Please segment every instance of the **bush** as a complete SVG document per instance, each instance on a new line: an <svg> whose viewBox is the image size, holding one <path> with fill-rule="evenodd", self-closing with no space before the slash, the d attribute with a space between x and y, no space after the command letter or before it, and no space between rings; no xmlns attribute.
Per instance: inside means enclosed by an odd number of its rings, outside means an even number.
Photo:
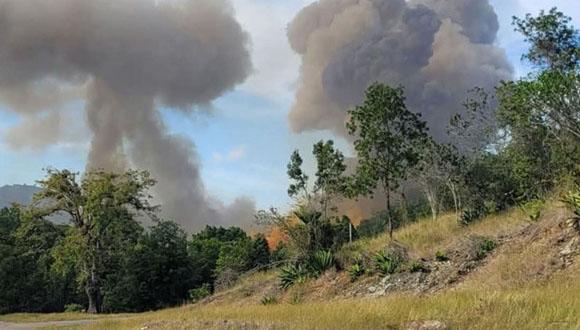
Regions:
<svg viewBox="0 0 580 330"><path fill-rule="evenodd" d="M563 201L570 209L574 215L569 220L569 225L576 230L580 232L580 190L575 192L571 192L567 194Z"/></svg>
<svg viewBox="0 0 580 330"><path fill-rule="evenodd" d="M467 226L473 222L478 220L482 218L487 214L485 205L480 205L478 206L472 207L467 209L462 212L460 219L460 224L466 226Z"/></svg>
<svg viewBox="0 0 580 330"><path fill-rule="evenodd" d="M352 282L353 282L365 273L365 269L363 264L361 262L357 262L349 267L347 271Z"/></svg>
<svg viewBox="0 0 580 330"><path fill-rule="evenodd" d="M278 303L278 298L272 295L267 295L269 296L264 296L261 300L261 304L264 305L274 305Z"/></svg>
<svg viewBox="0 0 580 330"><path fill-rule="evenodd" d="M190 300L195 303L211 295L211 289L210 285L206 283L201 286L201 287L189 290L188 295Z"/></svg>
<svg viewBox="0 0 580 330"><path fill-rule="evenodd" d="M490 239L486 239L480 243L479 249L477 255L478 259L481 259L485 257L488 253L492 251L497 247L497 243L494 241Z"/></svg>
<svg viewBox="0 0 580 330"><path fill-rule="evenodd" d="M282 289L287 289L297 284L301 284L305 282L308 277L308 272L302 265L298 264L299 265L288 265L281 268L280 271L279 277Z"/></svg>
<svg viewBox="0 0 580 330"><path fill-rule="evenodd" d="M526 215L530 218L531 221L536 221L540 218L541 214L543 208L545 203L543 200L537 199L536 200L532 200L526 203L522 206L522 209Z"/></svg>
<svg viewBox="0 0 580 330"><path fill-rule="evenodd" d="M335 265L335 259L333 255L330 251L317 251L310 259L309 265L311 270L315 276L318 276Z"/></svg>
<svg viewBox="0 0 580 330"><path fill-rule="evenodd" d="M408 268L410 272L414 273L419 272L429 272L429 269L423 262L416 260L410 263Z"/></svg>
<svg viewBox="0 0 580 330"><path fill-rule="evenodd" d="M388 251L379 251L374 257L375 267L381 274L386 275L395 273L399 268L404 261L404 259L399 254Z"/></svg>
<svg viewBox="0 0 580 330"><path fill-rule="evenodd" d="M79 304L74 303L72 304L68 304L64 306L64 312L71 313L76 313L85 311L83 306Z"/></svg>
<svg viewBox="0 0 580 330"><path fill-rule="evenodd" d="M437 251L435 255L436 260L440 262L444 262L449 260L449 258L445 253L441 251Z"/></svg>

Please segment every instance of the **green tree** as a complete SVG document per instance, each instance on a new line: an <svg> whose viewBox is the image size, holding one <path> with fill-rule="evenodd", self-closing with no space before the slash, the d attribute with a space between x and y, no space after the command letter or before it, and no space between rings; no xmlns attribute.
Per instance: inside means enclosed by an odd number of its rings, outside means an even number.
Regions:
<svg viewBox="0 0 580 330"><path fill-rule="evenodd" d="M551 70L564 71L575 70L580 62L580 40L577 29L570 25L571 18L565 15L556 8L552 8L548 13L542 10L537 18L529 14L523 19L513 16L513 23L515 30L523 35L525 39L531 46L528 53L524 54L523 58L542 68L547 68Z"/></svg>
<svg viewBox="0 0 580 330"><path fill-rule="evenodd" d="M147 172L130 171L120 174L97 171L86 173L79 184L76 174L66 170L48 170L47 178L38 182L42 189L35 197L35 201L49 201L48 205L39 208L35 211L44 217L58 212L64 212L69 216L74 229L71 233L75 238L76 244L70 245L78 259L75 264L78 269L79 281L84 288L88 301L88 313L99 313L102 309L102 290L104 278L108 270L112 252L124 248L120 246L111 246L112 237L120 237L113 232L122 232L141 228L134 218L137 212L153 213L156 208L151 206L148 201L150 197L146 191L155 184Z"/></svg>
<svg viewBox="0 0 580 330"><path fill-rule="evenodd" d="M321 205L323 222L329 220L328 211L336 211L336 206L332 203L344 194L346 178L343 175L346 169L344 162L344 155L339 150L335 150L333 140L320 141L313 146L313 154L315 157L317 166L316 179L313 191L319 198Z"/></svg>
<svg viewBox="0 0 580 330"><path fill-rule="evenodd" d="M347 124L348 131L355 139L354 145L357 153L358 165L355 178L356 195L373 195L379 187L386 196L386 210L391 211L391 195L398 187L401 181L405 179L412 168L416 166L419 160L419 145L424 144L427 137L426 124L420 119L420 115L411 112L406 107L403 87L394 88L381 84L374 84L366 90L364 103L349 111L350 120ZM391 239L393 232L393 221L391 215L388 216L389 232Z"/></svg>

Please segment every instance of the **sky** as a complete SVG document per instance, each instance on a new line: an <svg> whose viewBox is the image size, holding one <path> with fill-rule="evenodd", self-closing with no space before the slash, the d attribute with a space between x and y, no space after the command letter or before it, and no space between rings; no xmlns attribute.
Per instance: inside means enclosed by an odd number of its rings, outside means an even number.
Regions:
<svg viewBox="0 0 580 330"><path fill-rule="evenodd" d="M209 194L228 204L241 196L253 198L258 208L267 208L273 206L283 209L288 207L286 165L293 150L298 148L306 159L306 168L312 168L311 145L321 139L331 138L337 141L337 146L348 155L350 151L347 143L329 132L313 132L296 135L291 132L287 118L292 103L301 60L291 49L286 39L286 26L299 10L313 1L309 0L232 0L240 24L250 34L254 70L246 82L216 100L210 109L189 115L169 109L162 109L163 118L171 133L180 135L194 142L202 163L202 177ZM43 176L43 169L49 167L70 169L81 172L86 160L90 137L82 129L66 132L68 138L47 148L11 148L1 138L8 129L23 120L9 111L0 107L0 185L11 184L32 184ZM515 70L516 76L523 76L531 69L519 60L526 47L521 37L512 30L511 19L513 15L522 17L527 13L537 14L541 10L556 6L576 22L580 22L580 2L576 0L491 0L501 23L497 43L504 48ZM68 105L66 120L81 123L85 121L81 104Z"/></svg>

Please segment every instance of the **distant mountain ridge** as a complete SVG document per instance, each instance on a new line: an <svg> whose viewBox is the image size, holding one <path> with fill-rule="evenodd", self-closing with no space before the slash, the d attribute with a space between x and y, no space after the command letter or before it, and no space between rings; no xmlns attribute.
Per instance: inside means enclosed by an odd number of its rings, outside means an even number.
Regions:
<svg viewBox="0 0 580 330"><path fill-rule="evenodd" d="M34 194L40 191L40 188L35 186L29 185L6 185L0 187L0 208L7 207L14 203L17 203L23 205L29 205L32 201Z"/></svg>
<svg viewBox="0 0 580 330"><path fill-rule="evenodd" d="M0 187L0 208L8 207L15 203L26 206L31 204L34 194L41 190L39 187L31 185L21 185L17 184L15 185L5 185ZM46 218L55 223L59 224L68 223L68 217L64 214L58 213Z"/></svg>

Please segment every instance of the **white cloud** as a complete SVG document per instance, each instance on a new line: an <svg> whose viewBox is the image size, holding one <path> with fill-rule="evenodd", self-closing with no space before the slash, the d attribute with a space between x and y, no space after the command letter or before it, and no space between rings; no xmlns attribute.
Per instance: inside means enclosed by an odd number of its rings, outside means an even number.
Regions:
<svg viewBox="0 0 580 330"><path fill-rule="evenodd" d="M230 150L225 154L220 153L215 151L212 155L212 157L214 161L219 163L224 162L234 162L238 161L242 159L246 156L246 147L244 146L238 146Z"/></svg>

